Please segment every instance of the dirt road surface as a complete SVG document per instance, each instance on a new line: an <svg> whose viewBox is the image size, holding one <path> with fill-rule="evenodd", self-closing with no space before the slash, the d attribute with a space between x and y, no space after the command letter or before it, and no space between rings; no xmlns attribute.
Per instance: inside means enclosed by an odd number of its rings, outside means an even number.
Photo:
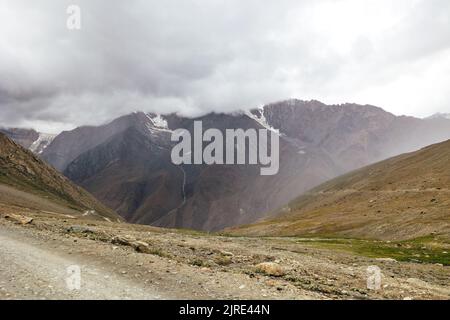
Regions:
<svg viewBox="0 0 450 320"><path fill-rule="evenodd" d="M67 254L56 247L39 242L32 238L25 236L21 233L15 234L4 227L0 227L0 276L0 298L19 299L160 299L164 297L151 287L145 286L138 282L121 277L108 271L107 266L103 265L98 266L94 265L86 258Z"/></svg>

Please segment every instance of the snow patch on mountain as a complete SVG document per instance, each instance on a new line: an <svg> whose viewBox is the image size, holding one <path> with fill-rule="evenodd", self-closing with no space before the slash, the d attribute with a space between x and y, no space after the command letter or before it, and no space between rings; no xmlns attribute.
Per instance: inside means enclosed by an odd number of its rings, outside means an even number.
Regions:
<svg viewBox="0 0 450 320"><path fill-rule="evenodd" d="M29 147L30 151L31 151L36 154L41 154L51 143L55 138L56 136L55 134L39 133L39 136L37 140L33 142L31 146Z"/></svg>
<svg viewBox="0 0 450 320"><path fill-rule="evenodd" d="M166 120L160 115L159 114L153 117L149 116L149 118L156 127L164 129L168 129L168 124Z"/></svg>
<svg viewBox="0 0 450 320"><path fill-rule="evenodd" d="M264 114L264 106L260 106L256 111L257 113L256 115L250 111L245 112L246 115L251 118L258 122L260 125L267 129L280 135L280 133L279 129L273 128L275 127L270 126Z"/></svg>
<svg viewBox="0 0 450 320"><path fill-rule="evenodd" d="M161 115L157 114L158 115L150 114L146 114L147 117L150 122L147 124L147 128L152 132L158 131L171 132L173 131L169 129L167 120L164 119Z"/></svg>

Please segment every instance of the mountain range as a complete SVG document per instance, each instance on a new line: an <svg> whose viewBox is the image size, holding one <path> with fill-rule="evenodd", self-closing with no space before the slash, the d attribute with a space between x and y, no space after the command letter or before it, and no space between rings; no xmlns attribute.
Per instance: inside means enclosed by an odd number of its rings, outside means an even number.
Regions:
<svg viewBox="0 0 450 320"><path fill-rule="evenodd" d="M353 104L327 105L317 101L286 100L249 111L230 114L210 114L194 119L172 114L160 115L137 112L119 118L107 124L99 126L85 126L61 133L39 154L42 159L56 168L77 184L89 191L103 203L120 214L126 221L164 227L188 228L210 231L215 231L238 225L251 223L270 216L298 196L326 181L348 172L390 157L415 150L450 138L450 121L444 117L425 119L394 115L374 106ZM258 165L186 165L176 166L171 162L170 153L173 143L169 140L174 129L183 128L193 132L193 122L201 119L204 128L231 129L267 128L280 133L280 170L276 176L261 176ZM35 135L31 138L19 138L28 143L34 139Z"/></svg>

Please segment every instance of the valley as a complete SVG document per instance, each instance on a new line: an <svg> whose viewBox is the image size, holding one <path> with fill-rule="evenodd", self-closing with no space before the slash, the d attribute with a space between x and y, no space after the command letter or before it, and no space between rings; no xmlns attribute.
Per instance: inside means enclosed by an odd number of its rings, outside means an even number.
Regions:
<svg viewBox="0 0 450 320"><path fill-rule="evenodd" d="M449 0L357 1L353 0L213 1L185 0L155 1L42 1L0 0L0 302L12 307L11 313L17 315L17 300L94 300L96 307L102 301L145 300L142 313L151 317L182 318L280 318L283 312L300 318L310 310L316 316L322 311L336 316L388 314L388 309L364 307L362 314L344 305L345 300L386 300L404 315L416 312L412 303L392 303L396 300L442 300L444 309L450 299L450 7ZM61 312L45 303L43 314L91 316L83 306ZM103 317L110 311L128 315L139 310L113 302L113 307L97 308ZM339 300L332 307L307 300Z"/></svg>
<svg viewBox="0 0 450 320"><path fill-rule="evenodd" d="M434 117L423 119L394 115L374 106L353 104L327 105L315 100L307 101L292 99L269 104L246 112L227 113L210 113L193 119L176 114L158 114L139 112L124 115L100 126L82 126L59 134L38 154L40 158L61 172L75 183L90 192L105 205L115 211L128 222L173 228L185 228L207 231L216 231L244 224L250 224L268 217L294 199L324 182L348 172L390 157L415 150L450 138L450 120L443 117ZM279 138L279 161L271 163L278 173L272 176L260 176L266 165L233 165L211 164L183 165L182 169L172 161L171 152L176 145L170 138L177 129L194 137L196 122L201 122L203 131L213 130L219 136L225 137L227 130L259 131L266 130ZM40 134L32 130L10 129L4 131L26 147ZM195 144L199 152L209 145L201 141ZM189 162L197 150L184 151Z"/></svg>

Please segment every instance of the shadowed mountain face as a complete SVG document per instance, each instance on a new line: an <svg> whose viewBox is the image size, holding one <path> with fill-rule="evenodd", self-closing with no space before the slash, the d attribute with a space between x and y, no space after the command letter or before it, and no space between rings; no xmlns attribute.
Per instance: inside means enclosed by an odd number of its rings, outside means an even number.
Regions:
<svg viewBox="0 0 450 320"><path fill-rule="evenodd" d="M202 165L182 165L186 178L186 183L184 188L186 199L178 209L170 212L151 224L159 226L167 226L199 229L206 230L218 230L230 225L248 223L284 204L292 198L296 192L307 191L310 182L315 184L325 180L337 170L334 165L323 152L319 151L308 154L301 154L286 140L280 138L280 169L277 175L269 176L260 176L260 165L214 165L210 166ZM197 119L202 121L204 129L217 128L223 132L227 129L261 129L265 127L247 115L235 115L213 114ZM183 126L193 132L193 120L184 121Z"/></svg>
<svg viewBox="0 0 450 320"><path fill-rule="evenodd" d="M401 155L358 170L330 181L321 185L295 200L282 210L277 218L231 230L232 233L243 235L297 236L326 235L334 235L391 240L401 240L422 237L437 234L450 235L450 140L445 142L427 147L418 151Z"/></svg>
<svg viewBox="0 0 450 320"><path fill-rule="evenodd" d="M64 171L68 164L74 160L80 155L89 150L105 142L117 133L120 133L132 126L140 127L143 123L142 117L140 117L141 114L134 113L127 116L122 117L106 125L98 127L87 126L77 128L71 131L65 131L58 135L43 153L42 158L60 171Z"/></svg>
<svg viewBox="0 0 450 320"><path fill-rule="evenodd" d="M110 138L98 146L82 154L69 164L64 173L71 179L89 190L106 204L113 208L129 221L167 227L191 228L206 230L216 230L232 225L254 221L258 212L264 213L284 204L300 190L306 191L310 182L318 183L324 180L336 170L324 154L301 155L283 140L280 147L282 165L278 175L261 177L259 166L253 165L185 165L177 166L173 165L170 156L172 147L170 125L177 125L193 132L194 119L185 119L174 116L167 116L168 128L158 127L151 119L155 116L138 113L133 115L135 120L134 125ZM264 127L247 115L235 115L213 114L201 118L204 129L215 128L222 130L236 128L247 129L251 128L260 129ZM294 176L291 172L306 172L301 178Z"/></svg>
<svg viewBox="0 0 450 320"><path fill-rule="evenodd" d="M111 220L121 220L113 211L103 205L87 192L74 184L61 174L38 158L32 153L14 142L0 132L0 203L3 205L10 205L43 210L50 210L61 213L75 213L88 215L99 218L107 218Z"/></svg>
<svg viewBox="0 0 450 320"><path fill-rule="evenodd" d="M397 117L376 107L353 105L328 106L316 101L289 100L241 114L210 114L198 119L189 119L174 115L158 116L152 114L134 113L120 118L106 125L97 127L81 127L71 131L61 133L42 154L42 158L63 172L71 179L91 192L104 203L114 209L129 221L168 227L191 228L205 230L217 230L234 225L253 222L263 218L314 186L349 171L401 153L415 150L426 145L450 138L450 121L442 118L425 120L408 117ZM173 129L184 128L192 132L194 120L203 120L203 129L266 128L280 130L280 170L276 176L261 176L259 165L211 165L188 165L176 166L171 163L170 154L173 144L169 141Z"/></svg>
<svg viewBox="0 0 450 320"><path fill-rule="evenodd" d="M183 200L181 191L183 182L183 174L179 167L172 165L170 158L169 134L165 132L163 139L157 136L154 140L151 135L141 131L136 127L131 127L113 136L104 143L86 152L71 163L65 171L66 175L76 182L92 192L107 205L116 210L128 221L145 224L149 224L159 219L165 214L175 208Z"/></svg>

